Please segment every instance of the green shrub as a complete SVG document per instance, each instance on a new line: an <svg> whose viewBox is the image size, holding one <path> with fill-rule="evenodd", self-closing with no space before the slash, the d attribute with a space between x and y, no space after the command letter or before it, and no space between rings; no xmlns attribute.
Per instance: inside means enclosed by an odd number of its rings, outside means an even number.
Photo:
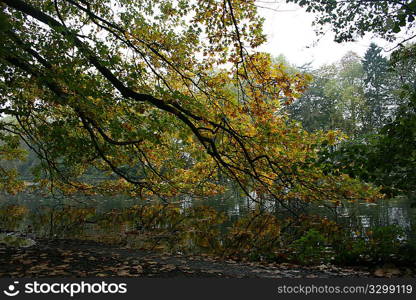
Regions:
<svg viewBox="0 0 416 300"><path fill-rule="evenodd" d="M290 259L296 262L303 264L316 264L328 262L330 259L330 254L326 246L326 239L321 233L314 229L310 229L299 239L294 241L290 246L293 252Z"/></svg>
<svg viewBox="0 0 416 300"><path fill-rule="evenodd" d="M334 261L336 264L347 265L355 265L370 261L369 260L368 249L368 243L363 237L359 236L353 238L351 233L347 233L342 236L344 237L332 242L332 247L335 253L334 257Z"/></svg>
<svg viewBox="0 0 416 300"><path fill-rule="evenodd" d="M371 231L367 233L368 238L369 254L373 261L378 262L386 262L394 260L400 255L400 250L404 244L403 235L404 237L404 232L402 228L396 225L388 225L390 226L376 227Z"/></svg>
<svg viewBox="0 0 416 300"><path fill-rule="evenodd" d="M405 243L403 239L404 234L403 229L395 225L388 225L390 226L375 227L362 234L358 234L354 237L346 231L344 232L344 236L339 236L339 238L331 242L333 248L335 252L335 263L351 265L355 264L380 263L392 262L404 259L402 251L404 249Z"/></svg>

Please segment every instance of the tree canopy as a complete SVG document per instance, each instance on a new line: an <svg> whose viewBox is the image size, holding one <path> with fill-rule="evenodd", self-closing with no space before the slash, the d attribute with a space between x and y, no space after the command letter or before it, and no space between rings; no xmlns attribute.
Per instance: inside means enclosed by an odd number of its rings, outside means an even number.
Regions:
<svg viewBox="0 0 416 300"><path fill-rule="evenodd" d="M305 8L309 12L317 13L315 24L318 25L319 31L322 34L326 25L330 25L335 35L336 42L351 41L363 37L366 33L370 32L389 40L396 40L398 32L405 33L407 39L414 38L414 22L416 14L416 0L384 0L380 1L368 0L353 0L349 1L337 0L287 0L287 2L294 2Z"/></svg>
<svg viewBox="0 0 416 300"><path fill-rule="evenodd" d="M27 0L1 0L0 76L1 114L13 117L1 119L0 127L4 146L16 150L19 143L9 143L10 136L18 136L41 158L41 166L35 170L38 180L47 187L58 187L66 191L81 190L87 193L106 192L125 192L143 197L159 196L164 199L184 193L203 195L221 193L227 183L234 182L248 195L257 201L263 196L279 203L282 207L294 213L288 203L322 201L338 203L342 200L374 199L380 196L376 188L344 175L325 175L316 159L320 148L337 142L341 138L336 131L309 133L298 124L289 120L283 108L304 92L310 78L305 74L286 71L282 64L274 63L268 54L256 52L256 48L266 40L262 30L262 19L258 15L254 1L229 0L225 1L147 1L111 0L90 1L76 0L49 1ZM93 182L84 181L82 176L92 168L119 179Z"/></svg>

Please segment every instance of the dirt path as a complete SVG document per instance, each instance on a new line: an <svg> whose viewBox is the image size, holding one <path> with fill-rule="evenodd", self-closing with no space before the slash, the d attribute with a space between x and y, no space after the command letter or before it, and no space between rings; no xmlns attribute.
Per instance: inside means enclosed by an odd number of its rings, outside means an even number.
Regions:
<svg viewBox="0 0 416 300"><path fill-rule="evenodd" d="M312 278L347 277L371 277L370 272L324 265L313 267L303 267L287 264L275 264L243 263L230 260L217 260L207 257L178 255L174 256L170 255L157 254L139 250L122 248L90 241L70 240L41 240L36 245L26 248L17 248L0 245L0 277L110 277L114 276L123 277L195 277L199 278L212 277L237 278L296 278L307 277Z"/></svg>

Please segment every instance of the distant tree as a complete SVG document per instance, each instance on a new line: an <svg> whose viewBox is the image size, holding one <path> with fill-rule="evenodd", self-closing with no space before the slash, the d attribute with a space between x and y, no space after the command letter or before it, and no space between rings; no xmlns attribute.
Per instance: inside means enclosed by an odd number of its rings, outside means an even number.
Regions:
<svg viewBox="0 0 416 300"><path fill-rule="evenodd" d="M320 34L324 32L323 28L330 25L335 35L335 42L352 41L363 36L368 32L391 41L399 39L397 33L401 33L398 48L391 56L390 63L393 74L388 74L386 59L381 56L380 51L375 45L371 45L367 52L363 61L364 81L363 87L366 111L362 125L362 132L373 132L378 129L380 134L352 140L338 147L337 151L321 153L323 161L332 161L332 170L336 166L335 170L341 169L354 177L358 177L366 181L382 185L389 194L405 193L415 191L416 131L415 103L416 88L415 73L416 51L414 46L404 46L403 42L410 40L415 37L414 30L416 26L416 0L382 0L378 1L370 0L353 0L349 1L327 0L286 0L297 4L316 14L315 24Z"/></svg>
<svg viewBox="0 0 416 300"><path fill-rule="evenodd" d="M291 117L298 121L300 121L305 129L311 132L318 130L334 130L342 121L342 115L341 111L337 109L337 102L332 95L328 93L328 89L334 82L337 72L335 64L321 67L317 70L308 70L307 72L312 75L313 79L308 88L302 96L302 97L294 101L288 108L290 113Z"/></svg>
<svg viewBox="0 0 416 300"><path fill-rule="evenodd" d="M369 133L374 132L382 127L386 122L387 117L391 114L393 103L392 87L391 83L392 79L392 75L387 58L383 57L381 54L382 49L375 44L371 43L364 56L362 63L364 74L364 85L366 108L366 115L364 123L365 131Z"/></svg>
<svg viewBox="0 0 416 300"><path fill-rule="evenodd" d="M340 100L342 113L344 117L344 123L342 128L339 128L344 131L350 136L356 136L363 132L363 127L365 107L364 91L363 84L364 74L361 59L356 53L350 51L341 59L340 63L339 80Z"/></svg>
<svg viewBox="0 0 416 300"><path fill-rule="evenodd" d="M361 63L361 58L353 52L348 52L338 63L320 68L310 72L314 79L307 90L302 97L294 102L289 108L293 118L302 122L303 126L309 131L320 130L340 130L351 136L355 136L362 132L365 107L363 84L363 71Z"/></svg>
<svg viewBox="0 0 416 300"><path fill-rule="evenodd" d="M342 143L334 152L321 152L321 158L325 161L331 161L335 166L350 175L383 187L383 191L389 195L406 194L413 194L416 190L416 90L415 72L416 64L413 45L409 46L395 51L390 59L389 65L390 72L385 67L386 60L380 58L375 47L371 47L366 56L367 60L363 64L369 63L367 67L366 87L367 91L366 95L367 107L371 109L369 119L373 121L373 127L379 132ZM383 119L377 117L377 113L383 116ZM385 77L379 75L384 73ZM389 118L384 117L389 114Z"/></svg>

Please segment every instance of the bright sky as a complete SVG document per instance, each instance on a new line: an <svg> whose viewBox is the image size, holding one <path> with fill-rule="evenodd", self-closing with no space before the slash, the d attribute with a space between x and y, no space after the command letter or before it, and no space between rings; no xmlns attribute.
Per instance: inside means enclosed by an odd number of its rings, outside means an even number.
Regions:
<svg viewBox="0 0 416 300"><path fill-rule="evenodd" d="M333 34L330 30L322 37L317 37L311 24L314 19L313 13L308 13L302 8L294 4L288 4L283 1L279 1L282 3L268 4L258 3L258 5L271 7L279 11L259 8L259 13L265 18L264 31L268 37L268 42L259 50L271 53L274 57L282 54L287 58L289 62L299 66L311 62L314 67L335 62L342 58L348 51L355 51L358 55L363 56L372 40L378 45L387 49L391 48L391 45L384 41L379 39L371 39L371 37L367 37L360 41L340 44L333 42ZM389 55L386 51L383 55Z"/></svg>

